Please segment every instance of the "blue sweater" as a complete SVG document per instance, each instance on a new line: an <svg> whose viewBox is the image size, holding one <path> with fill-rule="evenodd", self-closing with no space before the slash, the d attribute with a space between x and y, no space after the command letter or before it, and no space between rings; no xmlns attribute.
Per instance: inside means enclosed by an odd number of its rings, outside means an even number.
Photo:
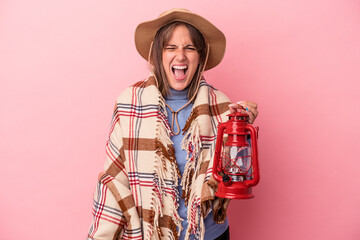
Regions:
<svg viewBox="0 0 360 240"><path fill-rule="evenodd" d="M222 224L216 224L213 220L213 212L211 211L204 221L205 225L205 240L210 240L214 239L218 237L223 233L224 233L228 226L228 219ZM180 133L171 137L171 139L174 144L175 151L175 155L181 175L183 175L186 162L186 151L181 149L181 144L184 134L183 136L181 131ZM171 95L165 98L167 104L175 111L179 109L183 106L188 102L187 95L187 89L180 91L171 89ZM179 206L178 210L180 217L184 219L182 223L183 230L181 233L180 238L181 240L185 239L185 236L188 223L187 220L187 208L184 199L180 198ZM178 120L180 131L185 125L186 121L190 115L193 105L191 102L189 105L188 105L178 113ZM171 112L169 108L167 108L168 117L167 119L171 125L172 120L172 116ZM182 196L182 188L180 185L181 180L179 180L179 186L178 188L180 196ZM174 127L173 131L176 132L178 131L174 119ZM192 234L190 239L195 239Z"/></svg>

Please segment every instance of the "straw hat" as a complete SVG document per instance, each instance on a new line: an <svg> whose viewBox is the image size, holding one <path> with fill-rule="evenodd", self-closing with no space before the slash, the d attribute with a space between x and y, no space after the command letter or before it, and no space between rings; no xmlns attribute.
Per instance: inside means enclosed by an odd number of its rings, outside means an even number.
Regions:
<svg viewBox="0 0 360 240"><path fill-rule="evenodd" d="M206 44L209 44L210 50L208 60L206 65L205 70L211 69L219 64L223 58L225 52L226 44L226 39L223 33L216 27L206 19L186 9L179 8L175 8L164 12L159 15L159 17L151 21L144 22L138 25L135 31L135 44L138 51L142 57L147 61L151 44L158 30L165 25L171 22L178 21L184 22L189 24L193 26L199 30L202 34L205 40Z"/></svg>

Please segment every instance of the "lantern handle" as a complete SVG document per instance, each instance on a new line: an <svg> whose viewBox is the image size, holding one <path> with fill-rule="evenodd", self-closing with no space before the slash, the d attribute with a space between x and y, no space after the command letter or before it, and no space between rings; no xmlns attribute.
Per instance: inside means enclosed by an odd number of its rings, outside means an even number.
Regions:
<svg viewBox="0 0 360 240"><path fill-rule="evenodd" d="M216 181L220 182L222 181L222 177L218 174L218 165L220 158L221 151L223 139L223 135L226 128L226 122L222 123L221 122L218 126L218 130L217 135L215 152L213 166L212 172L213 170L213 175Z"/></svg>
<svg viewBox="0 0 360 240"><path fill-rule="evenodd" d="M253 164L254 176L252 180L246 181L246 185L249 186L254 186L258 184L259 180L259 171L258 156L257 143L258 131L258 127L257 129L251 125L246 125L246 130L250 132L251 141L252 157Z"/></svg>

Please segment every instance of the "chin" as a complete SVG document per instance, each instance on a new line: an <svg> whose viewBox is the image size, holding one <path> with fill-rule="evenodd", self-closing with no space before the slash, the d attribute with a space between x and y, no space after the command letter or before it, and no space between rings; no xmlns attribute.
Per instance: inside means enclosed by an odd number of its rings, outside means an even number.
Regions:
<svg viewBox="0 0 360 240"><path fill-rule="evenodd" d="M180 91L184 90L185 89L189 86L190 83L178 83L176 84L171 84L170 87L175 90Z"/></svg>

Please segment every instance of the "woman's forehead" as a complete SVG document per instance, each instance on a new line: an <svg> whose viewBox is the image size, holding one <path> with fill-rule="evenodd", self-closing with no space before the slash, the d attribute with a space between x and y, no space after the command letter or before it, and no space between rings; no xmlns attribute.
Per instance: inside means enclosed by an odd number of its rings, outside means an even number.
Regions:
<svg viewBox="0 0 360 240"><path fill-rule="evenodd" d="M188 41L189 40L187 44L196 45L196 41L198 33L198 30L194 27L186 23L182 22L174 22L167 26L166 33L162 35L163 39L163 46L165 46L172 43L169 41L179 40L177 39L181 38L185 36L188 37ZM177 29L177 30L174 34L175 29Z"/></svg>
<svg viewBox="0 0 360 240"><path fill-rule="evenodd" d="M184 45L192 44L192 39L189 31L187 27L183 24L181 25L177 25L173 30L167 43L168 44L173 44L171 43L178 44L186 44Z"/></svg>

